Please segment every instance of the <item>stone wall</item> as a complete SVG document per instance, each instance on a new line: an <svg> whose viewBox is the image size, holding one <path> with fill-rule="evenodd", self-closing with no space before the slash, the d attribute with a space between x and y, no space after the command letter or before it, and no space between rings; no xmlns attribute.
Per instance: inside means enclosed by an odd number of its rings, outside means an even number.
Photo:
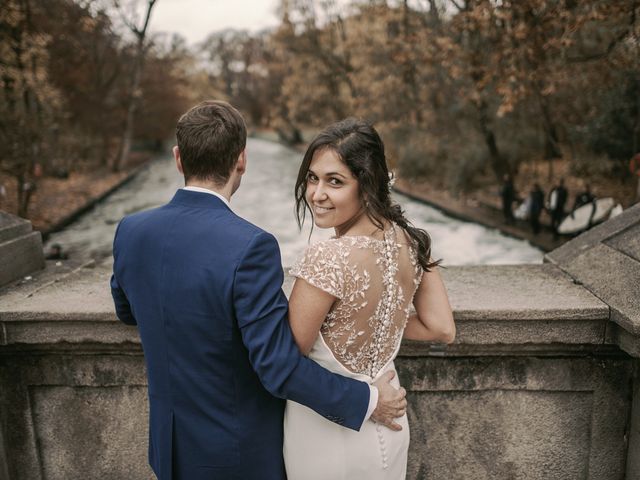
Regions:
<svg viewBox="0 0 640 480"><path fill-rule="evenodd" d="M19 217L0 211L0 287L16 280L34 271L44 268L45 264L40 233L32 231L32 226L30 222Z"/></svg>
<svg viewBox="0 0 640 480"><path fill-rule="evenodd" d="M608 356L547 357L517 356L512 356L426 358L422 356L403 359L399 366L402 383L409 391L411 434L411 444L408 479L604 479L624 478L627 429L632 362L627 358Z"/></svg>
<svg viewBox="0 0 640 480"><path fill-rule="evenodd" d="M638 330L632 328L640 319L622 302L616 303L615 315L598 287L574 277L565 266L566 257L555 256L545 265L464 267L443 270L459 331L456 343L448 348L419 342L404 342L397 364L401 381L408 391L411 438L408 479L640 479L640 390L637 379ZM135 329L116 322L108 290L109 266L77 269L49 265L32 280L0 292L0 478L12 480L35 479L153 479L147 464L147 403L143 356ZM626 215L624 232L640 223L640 208ZM594 240L590 247L578 249L582 254L603 244ZM628 278L626 284L633 286L635 278Z"/></svg>

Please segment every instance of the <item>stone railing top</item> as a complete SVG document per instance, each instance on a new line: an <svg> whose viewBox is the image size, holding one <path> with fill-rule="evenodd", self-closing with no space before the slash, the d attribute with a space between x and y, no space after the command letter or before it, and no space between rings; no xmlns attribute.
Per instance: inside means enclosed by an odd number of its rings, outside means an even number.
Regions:
<svg viewBox="0 0 640 480"><path fill-rule="evenodd" d="M588 320L609 318L607 306L552 265L494 265L480 266L449 267L441 270L457 320ZM75 320L111 321L116 319L109 289L110 265L77 267L69 266L56 267L50 264L47 269L34 275L31 280L0 290L0 321ZM283 288L288 295L292 287L293 278L287 277Z"/></svg>
<svg viewBox="0 0 640 480"><path fill-rule="evenodd" d="M640 335L640 204L636 204L618 216L592 229L546 255L545 260L556 265L579 283L583 285L611 308L611 320L633 335Z"/></svg>
<svg viewBox="0 0 640 480"><path fill-rule="evenodd" d="M548 320L552 321L608 318L608 309L606 305L580 286L575 284L567 275L551 265L489 265L481 266L452 267L441 270L457 320Z"/></svg>
<svg viewBox="0 0 640 480"><path fill-rule="evenodd" d="M109 286L110 270L106 265L95 267L93 262L78 265L71 262L64 262L58 267L54 262L48 261L46 269L32 274L16 284L10 285L0 290L0 321L37 321L42 320L53 321L60 320L69 321L78 320L111 321L115 319L113 304L111 299Z"/></svg>
<svg viewBox="0 0 640 480"><path fill-rule="evenodd" d="M31 232L32 230L32 226L30 222L21 218L7 213L3 211L0 211L0 243Z"/></svg>
<svg viewBox="0 0 640 480"><path fill-rule="evenodd" d="M600 345L605 343L605 326L609 318L609 310L607 306L553 265L520 265L453 267L442 270L458 327L457 344L470 345L569 344L578 345ZM125 342L138 343L137 331L116 321L109 288L110 265L106 264L90 268L75 268L71 265L57 267L51 262L44 271L34 274L32 280L0 290L0 345L59 343L86 343L117 344ZM290 292L293 280L287 276L284 287L286 293Z"/></svg>
<svg viewBox="0 0 640 480"><path fill-rule="evenodd" d="M31 272L44 268L45 264L42 246L41 234L32 230L32 224L28 220L0 211L0 286L8 285Z"/></svg>

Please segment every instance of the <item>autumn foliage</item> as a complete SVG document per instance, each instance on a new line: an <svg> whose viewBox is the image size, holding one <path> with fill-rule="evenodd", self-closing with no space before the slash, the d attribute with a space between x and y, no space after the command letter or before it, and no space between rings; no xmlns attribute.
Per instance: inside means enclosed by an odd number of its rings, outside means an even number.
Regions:
<svg viewBox="0 0 640 480"><path fill-rule="evenodd" d="M308 132L347 116L360 116L373 121L384 136L391 164L406 177L426 177L453 191L471 188L478 177L501 179L506 172L516 176L525 164L545 165L547 180L551 183L557 158L569 164L573 174L585 176L603 175L629 182L628 159L640 149L640 0L354 0L346 1L280 0L281 23L277 28L254 34L232 30L214 32L200 45L189 46L178 37L147 36L140 40L141 28L117 29L113 10L99 7L108 0L77 2L66 0L5 0L0 17L0 169L17 181L22 215L26 213L31 188L39 173L55 175L76 169L118 167L126 140L122 130L135 118L129 133L134 145L156 146L170 136L178 114L190 105L211 97L226 99L243 111L251 127L274 129L285 142L300 143ZM136 0L151 7L155 1Z"/></svg>
<svg viewBox="0 0 640 480"><path fill-rule="evenodd" d="M306 0L284 1L285 13L282 26L271 38L281 50L286 73L274 108L286 112L289 123L317 126L347 115L360 115L373 121L386 133L396 165L408 175L436 176L451 188L466 188L477 172L490 171L497 180L507 173L516 174L521 164L532 159L549 160L548 177L553 177L553 159L568 158L582 174L598 172L625 177L627 160L640 149L640 2L625 0L431 0L427 2L352 2L345 8L325 1L322 8Z"/></svg>
<svg viewBox="0 0 640 480"><path fill-rule="evenodd" d="M17 188L17 214L27 217L30 200L41 178L48 176L63 177L74 171L112 170L120 168L119 156L123 148L123 139L128 127L139 146L156 146L172 135L176 117L186 108L188 100L181 90L184 86L182 71L178 65L186 58L166 39L159 37L144 41L144 67L133 92L131 79L136 66L136 39L127 34L127 29L114 26L114 9L107 10L108 2L76 2L69 0L5 0L0 11L0 173L3 178L13 180ZM127 121L132 98L136 99L137 121L129 126Z"/></svg>
<svg viewBox="0 0 640 480"><path fill-rule="evenodd" d="M479 172L500 179L506 172L516 176L523 161L548 162L547 175L551 182L555 158L571 162L573 172L584 175L604 174L624 178L629 157L640 149L640 2L627 0L467 0L314 2L309 0L285 0L281 2L282 23L276 30L252 36L230 32L212 38L207 47L217 82L230 100L250 110L255 124L276 128L284 139L299 139L304 129L313 129L351 114L373 120L385 136L392 162L408 176L429 176L454 189L467 189Z"/></svg>

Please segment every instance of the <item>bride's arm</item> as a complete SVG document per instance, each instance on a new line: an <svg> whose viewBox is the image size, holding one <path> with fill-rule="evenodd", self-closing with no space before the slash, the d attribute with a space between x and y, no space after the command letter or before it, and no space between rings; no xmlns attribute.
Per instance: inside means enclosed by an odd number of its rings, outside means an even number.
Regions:
<svg viewBox="0 0 640 480"><path fill-rule="evenodd" d="M311 285L298 277L295 281L292 292L289 299L289 321L294 338L301 352L305 355L309 353L316 339L322 324L330 310L336 298L332 295Z"/></svg>
<svg viewBox="0 0 640 480"><path fill-rule="evenodd" d="M413 340L434 341L449 343L454 341L456 330L454 321L446 290L437 267L433 267L430 272L424 272L413 302L417 314L410 316L404 332L404 338Z"/></svg>

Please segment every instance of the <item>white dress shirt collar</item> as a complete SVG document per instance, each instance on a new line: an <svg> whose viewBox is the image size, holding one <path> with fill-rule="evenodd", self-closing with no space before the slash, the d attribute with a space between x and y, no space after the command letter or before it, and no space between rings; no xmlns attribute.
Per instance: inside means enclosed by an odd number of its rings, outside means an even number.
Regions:
<svg viewBox="0 0 640 480"><path fill-rule="evenodd" d="M229 201L222 195L212 190L200 187L194 186L187 186L183 187L183 191L184 190L197 192L210 194L217 197L223 201L225 205L231 209L231 207Z"/></svg>

